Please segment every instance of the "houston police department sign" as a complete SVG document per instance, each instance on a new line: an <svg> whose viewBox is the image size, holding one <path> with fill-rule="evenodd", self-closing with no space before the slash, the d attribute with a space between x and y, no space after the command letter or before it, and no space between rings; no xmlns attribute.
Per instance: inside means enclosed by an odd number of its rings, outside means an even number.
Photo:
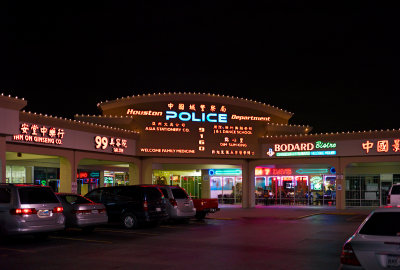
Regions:
<svg viewBox="0 0 400 270"><path fill-rule="evenodd" d="M284 114L283 111L264 104L242 100L237 98L210 96L203 94L169 94L165 95L146 96L131 98L119 104L115 103L111 106L102 106L103 114L120 115L126 117L131 117L133 129L137 130L141 133L137 145L137 154L145 156L182 156L205 157L236 158L258 158L262 152L257 140L265 134L267 124L271 122L286 124L291 115L287 114L283 118L279 113Z"/></svg>

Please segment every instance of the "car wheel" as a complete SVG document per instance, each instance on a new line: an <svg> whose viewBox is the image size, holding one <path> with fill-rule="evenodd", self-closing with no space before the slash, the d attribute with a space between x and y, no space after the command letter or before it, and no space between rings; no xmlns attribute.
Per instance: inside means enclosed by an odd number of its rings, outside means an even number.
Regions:
<svg viewBox="0 0 400 270"><path fill-rule="evenodd" d="M128 213L124 215L122 220L125 228L130 229L136 228L138 227L138 223L137 219L135 215L131 213Z"/></svg>
<svg viewBox="0 0 400 270"><path fill-rule="evenodd" d="M196 213L195 217L197 218L195 219L201 220L205 219L207 213L205 212L198 212L199 213Z"/></svg>

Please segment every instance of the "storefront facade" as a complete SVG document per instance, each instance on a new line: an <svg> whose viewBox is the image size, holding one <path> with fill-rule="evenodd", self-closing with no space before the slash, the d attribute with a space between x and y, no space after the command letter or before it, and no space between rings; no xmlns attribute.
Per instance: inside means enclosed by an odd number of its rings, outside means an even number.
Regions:
<svg viewBox="0 0 400 270"><path fill-rule="evenodd" d="M101 186L136 184L170 184L183 186L191 196L199 198L218 198L220 203L239 204L247 208L257 204L276 205L325 205L340 208L384 205L387 191L392 183L400 182L400 130L320 134L309 134L311 127L288 124L293 114L273 106L249 100L211 94L189 93L162 93L128 97L98 104L101 115L78 115L72 120L21 111L28 103L24 100L4 96L0 96L0 140L1 182L18 183L24 182L49 185L57 191L84 194L94 188Z"/></svg>

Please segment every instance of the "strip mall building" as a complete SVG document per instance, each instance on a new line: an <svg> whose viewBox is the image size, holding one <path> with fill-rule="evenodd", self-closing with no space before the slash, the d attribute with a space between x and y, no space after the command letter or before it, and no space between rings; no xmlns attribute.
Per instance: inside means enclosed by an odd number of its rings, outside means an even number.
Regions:
<svg viewBox="0 0 400 270"><path fill-rule="evenodd" d="M169 184L183 186L193 197L218 198L221 204L240 204L246 208L253 207L257 204L276 205L330 205L341 209L351 207L379 206L385 204L388 188L394 183L400 182L400 130L388 130L344 133L310 134L311 127L288 124L293 114L273 106L249 100L211 94L189 93L168 93L133 96L97 104L102 115L76 115L74 120L22 111L28 101L8 96L0 95L0 181L4 183L33 183L52 186L56 191L85 194L94 187L133 184Z"/></svg>

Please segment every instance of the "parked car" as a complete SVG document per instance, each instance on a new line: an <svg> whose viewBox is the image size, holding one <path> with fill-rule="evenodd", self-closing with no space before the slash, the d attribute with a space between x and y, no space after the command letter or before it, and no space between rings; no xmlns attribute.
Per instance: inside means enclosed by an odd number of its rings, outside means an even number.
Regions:
<svg viewBox="0 0 400 270"><path fill-rule="evenodd" d="M200 220L205 218L209 213L214 213L220 210L218 203L218 199L214 199L208 198L210 199L193 199L194 206L196 210L196 214L195 217Z"/></svg>
<svg viewBox="0 0 400 270"><path fill-rule="evenodd" d="M369 215L350 238L344 244L341 255L341 264L339 269L398 269L400 268L400 208L396 206L396 207L387 206L384 208L380 208L375 210L371 213Z"/></svg>
<svg viewBox="0 0 400 270"><path fill-rule="evenodd" d="M389 192L387 198L387 205L390 205L395 206L400 205L400 184L394 184L390 187Z"/></svg>
<svg viewBox="0 0 400 270"><path fill-rule="evenodd" d="M163 194L166 200L167 212L170 220L187 220L195 216L196 212L192 199L188 195L186 191L182 188L178 186L162 185L158 186Z"/></svg>
<svg viewBox="0 0 400 270"><path fill-rule="evenodd" d="M34 234L41 237L46 237L48 233L64 229L65 218L63 214L63 208L59 200L51 188L37 185L21 184L0 184L0 233L6 235Z"/></svg>
<svg viewBox="0 0 400 270"><path fill-rule="evenodd" d="M91 191L84 196L95 202L105 204L110 223L111 222L117 221L122 223L124 227L129 229L138 227L139 224L153 223L157 223L168 219L165 199L162 192L157 186L149 185L134 185L130 186L119 186L98 188Z"/></svg>
<svg viewBox="0 0 400 270"><path fill-rule="evenodd" d="M100 203L96 203L80 195L69 193L56 193L56 194L60 200L64 210L63 213L66 219L65 223L66 227L77 227L82 229L87 232L93 231L95 227L104 224L108 223L108 218L105 206Z"/></svg>

